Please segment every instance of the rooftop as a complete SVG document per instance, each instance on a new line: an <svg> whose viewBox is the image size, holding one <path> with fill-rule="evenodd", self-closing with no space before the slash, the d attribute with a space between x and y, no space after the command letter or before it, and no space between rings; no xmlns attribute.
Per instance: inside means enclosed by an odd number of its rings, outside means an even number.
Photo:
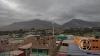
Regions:
<svg viewBox="0 0 100 56"><path fill-rule="evenodd" d="M73 40L63 40L62 43L73 43Z"/></svg>
<svg viewBox="0 0 100 56"><path fill-rule="evenodd" d="M59 50L59 52L67 53L67 48L69 47L65 46L61 46Z"/></svg>
<svg viewBox="0 0 100 56"><path fill-rule="evenodd" d="M31 43L24 45L18 48L24 49L27 49L32 47L32 43Z"/></svg>
<svg viewBox="0 0 100 56"><path fill-rule="evenodd" d="M23 51L17 50L13 51L10 51L10 54L13 55L19 55L23 53Z"/></svg>

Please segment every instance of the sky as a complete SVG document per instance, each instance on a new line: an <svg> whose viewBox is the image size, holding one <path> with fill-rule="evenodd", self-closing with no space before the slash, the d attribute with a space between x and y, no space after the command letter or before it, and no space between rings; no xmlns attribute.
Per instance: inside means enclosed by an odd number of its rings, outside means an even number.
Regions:
<svg viewBox="0 0 100 56"><path fill-rule="evenodd" d="M91 21L99 21L100 23L100 0L0 0L0 26L2 26L14 23L15 22L26 21L35 19L39 19L44 20L58 22L56 23L62 24L72 19L79 19Z"/></svg>

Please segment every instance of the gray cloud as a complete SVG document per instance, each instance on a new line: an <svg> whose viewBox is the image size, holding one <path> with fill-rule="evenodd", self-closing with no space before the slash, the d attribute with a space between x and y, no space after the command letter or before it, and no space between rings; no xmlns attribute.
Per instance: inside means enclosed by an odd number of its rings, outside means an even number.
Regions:
<svg viewBox="0 0 100 56"><path fill-rule="evenodd" d="M92 21L100 21L100 0L0 0L0 25L6 25L14 22L23 21L35 19L50 20L52 20L56 22L61 24L68 21L72 19L80 19Z"/></svg>

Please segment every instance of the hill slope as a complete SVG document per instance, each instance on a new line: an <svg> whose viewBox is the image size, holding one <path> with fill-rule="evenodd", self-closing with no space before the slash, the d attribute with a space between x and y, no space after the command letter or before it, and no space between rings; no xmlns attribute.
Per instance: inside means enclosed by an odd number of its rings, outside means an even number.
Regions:
<svg viewBox="0 0 100 56"><path fill-rule="evenodd" d="M38 20L30 20L32 21L19 22L14 23L10 25L6 26L0 28L1 31L6 31L9 30L7 31L12 30L27 29L36 28L36 29L45 28L43 29L50 28L52 27L52 23L48 21ZM58 27L61 26L55 23L54 24L55 27Z"/></svg>
<svg viewBox="0 0 100 56"><path fill-rule="evenodd" d="M75 28L79 27L83 28L92 27L100 27L100 22L94 22L86 21L78 19L72 19L72 20L68 22L63 25L64 28Z"/></svg>
<svg viewBox="0 0 100 56"><path fill-rule="evenodd" d="M48 21L38 20L31 20L31 21L17 22L10 25L6 26L0 28L0 31L9 31L23 29L29 29L34 28L39 29L43 28L42 29L52 28L52 23ZM64 24L62 26L55 23L54 24L55 28L65 28L63 29L70 28L76 28L80 27L81 28L94 27L100 27L100 22L94 22L86 21L78 19L72 19L71 21L67 22Z"/></svg>

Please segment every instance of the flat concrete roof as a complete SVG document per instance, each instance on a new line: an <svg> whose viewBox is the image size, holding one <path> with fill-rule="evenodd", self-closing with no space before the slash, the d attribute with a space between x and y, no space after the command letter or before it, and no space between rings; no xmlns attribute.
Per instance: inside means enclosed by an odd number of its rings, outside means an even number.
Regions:
<svg viewBox="0 0 100 56"><path fill-rule="evenodd" d="M67 53L67 48L69 47L65 46L61 46L59 50L59 52L66 53Z"/></svg>
<svg viewBox="0 0 100 56"><path fill-rule="evenodd" d="M32 43L31 43L24 45L18 48L24 49L27 49L32 47Z"/></svg>
<svg viewBox="0 0 100 56"><path fill-rule="evenodd" d="M63 40L62 43L73 43L73 40Z"/></svg>
<svg viewBox="0 0 100 56"><path fill-rule="evenodd" d="M59 44L61 42L62 41L57 41L55 42Z"/></svg>
<svg viewBox="0 0 100 56"><path fill-rule="evenodd" d="M13 40L8 42L12 43L22 43L24 41L22 40Z"/></svg>
<svg viewBox="0 0 100 56"><path fill-rule="evenodd" d="M10 55L19 55L23 53L23 51L17 50L13 51L10 51Z"/></svg>
<svg viewBox="0 0 100 56"><path fill-rule="evenodd" d="M23 53L23 51L19 50L14 50L16 51L12 51L4 52L0 53L0 56L14 56L19 55Z"/></svg>

